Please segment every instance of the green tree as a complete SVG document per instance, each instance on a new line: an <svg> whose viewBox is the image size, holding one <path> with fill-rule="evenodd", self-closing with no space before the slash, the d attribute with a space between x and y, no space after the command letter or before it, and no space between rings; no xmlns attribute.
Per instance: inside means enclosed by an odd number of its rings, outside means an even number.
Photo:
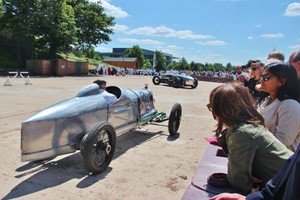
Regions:
<svg viewBox="0 0 300 200"><path fill-rule="evenodd" d="M225 69L228 71L233 71L233 65L232 67L231 63L227 63Z"/></svg>
<svg viewBox="0 0 300 200"><path fill-rule="evenodd" d="M0 24L1 30L0 35L4 43L4 47L9 53L11 50L11 54L14 54L19 62L25 57L30 50L34 40L34 35L32 34L34 27L34 22L31 16L33 14L34 10L35 1L33 0L22 1L22 0L6 0L1 2L0 6L1 6L0 10L2 11L0 17Z"/></svg>
<svg viewBox="0 0 300 200"><path fill-rule="evenodd" d="M215 63L214 62L213 67L214 70L212 71L223 71L224 69L223 65L220 63Z"/></svg>
<svg viewBox="0 0 300 200"><path fill-rule="evenodd" d="M66 52L71 50L71 44L77 41L76 33L75 18L74 11L72 6L68 5L66 0L43 0L41 1L37 1L37 8L38 6L37 14L35 15L38 27L37 31L35 32L36 38L37 47L40 49L42 48L48 51L50 57L54 58L58 52Z"/></svg>
<svg viewBox="0 0 300 200"><path fill-rule="evenodd" d="M179 70L189 70L190 68L190 67L186 59L183 57L180 61L180 65Z"/></svg>
<svg viewBox="0 0 300 200"><path fill-rule="evenodd" d="M166 63L165 58L161 52L161 51L156 50L155 53L155 60L156 58L155 64L156 62L155 68L156 72L158 72L162 70L166 70Z"/></svg>
<svg viewBox="0 0 300 200"><path fill-rule="evenodd" d="M196 64L193 60L190 64L190 69L193 71L197 71L198 69Z"/></svg>
<svg viewBox="0 0 300 200"><path fill-rule="evenodd" d="M40 57L55 57L57 53L62 52L66 53L73 48L79 48L88 55L93 55L95 45L110 41L109 35L113 33L112 27L115 25L113 17L105 16L103 8L100 3L94 3L84 0L7 0L3 1L1 0L0 5L0 37L0 41L7 41L4 46L5 50L13 49L18 60L24 60L33 56Z"/></svg>
<svg viewBox="0 0 300 200"><path fill-rule="evenodd" d="M96 45L102 43L106 43L111 41L109 34L113 34L112 28L115 24L114 21L114 17L108 16L104 13L104 9L99 2L95 3L90 3L85 0L69 0L69 4L74 8L75 15L76 29L77 42L79 46L84 52L88 52Z"/></svg>
<svg viewBox="0 0 300 200"><path fill-rule="evenodd" d="M143 53L141 49L138 45L135 45L131 48L126 49L124 55L125 53L125 57L137 58L139 63L139 66L142 67L144 66L144 61L145 59Z"/></svg>
<svg viewBox="0 0 300 200"><path fill-rule="evenodd" d="M151 67L152 66L149 60L147 59L144 63L143 69L147 69Z"/></svg>

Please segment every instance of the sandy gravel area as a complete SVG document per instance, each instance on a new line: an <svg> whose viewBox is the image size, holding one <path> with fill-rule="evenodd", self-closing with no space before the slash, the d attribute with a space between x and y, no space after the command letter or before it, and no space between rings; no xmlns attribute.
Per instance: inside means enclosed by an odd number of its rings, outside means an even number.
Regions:
<svg viewBox="0 0 300 200"><path fill-rule="evenodd" d="M31 78L33 85L24 85L25 81L20 78L15 79L12 86L3 86L7 77L0 77L0 160L0 199L70 199L133 200L137 199L150 200L180 200L191 180L202 157L204 151L208 144L203 138L213 135L215 124L210 112L206 108L209 92L220 83L200 82L196 89L173 88L163 85L152 85L152 77L146 76L110 77L87 76L89 77L49 77L45 78L37 77ZM48 106L76 95L81 88L91 83L98 78L106 80L109 85L114 85L124 88L142 88L146 82L154 94L155 106L159 111L170 112L172 107L175 103L180 103L182 107L182 120L179 129L178 137L169 137L167 127L161 126L149 125L137 130L125 133L117 137L117 147L115 155L108 169L103 173L96 175L89 175L84 166L83 160L79 151L72 154L64 155L43 163L33 162L20 162L20 132L21 122L33 114Z"/></svg>

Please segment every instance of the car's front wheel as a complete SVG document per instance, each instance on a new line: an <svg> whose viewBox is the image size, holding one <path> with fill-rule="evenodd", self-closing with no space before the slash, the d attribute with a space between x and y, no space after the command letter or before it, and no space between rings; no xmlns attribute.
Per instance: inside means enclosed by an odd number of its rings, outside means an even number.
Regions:
<svg viewBox="0 0 300 200"><path fill-rule="evenodd" d="M114 155L115 150L116 146L116 135L115 131L113 127L110 123L106 122L101 122L94 126L94 128L87 134L83 138L80 145L81 153L83 157L85 166L87 170L95 174L103 172L109 165Z"/></svg>
<svg viewBox="0 0 300 200"><path fill-rule="evenodd" d="M194 88L197 88L198 84L198 79L196 78L194 78L194 82L192 86L190 87Z"/></svg>
<svg viewBox="0 0 300 200"><path fill-rule="evenodd" d="M159 76L154 76L152 79L153 84L158 85L160 84L161 80Z"/></svg>
<svg viewBox="0 0 300 200"><path fill-rule="evenodd" d="M176 103L172 108L170 113L168 126L169 134L171 135L175 135L177 132L180 125L182 112L182 108L180 104L178 103Z"/></svg>

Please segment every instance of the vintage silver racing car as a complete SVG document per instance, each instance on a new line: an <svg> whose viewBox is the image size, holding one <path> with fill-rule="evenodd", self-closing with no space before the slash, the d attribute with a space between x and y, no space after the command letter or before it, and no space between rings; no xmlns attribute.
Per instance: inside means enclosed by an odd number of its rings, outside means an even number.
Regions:
<svg viewBox="0 0 300 200"><path fill-rule="evenodd" d="M152 79L153 84L158 85L161 83L165 83L169 85L170 86L178 88L181 87L189 86L192 88L196 88L198 85L198 79L188 75L184 73L172 73L168 72L170 73L165 73L159 76L160 75L155 75Z"/></svg>
<svg viewBox="0 0 300 200"><path fill-rule="evenodd" d="M172 108L169 117L163 112L158 112L154 106L154 101L152 92L147 86L139 89L124 89L114 86L107 87L107 91L115 95L118 99L114 104L108 105L104 97L99 94L99 88L97 84L92 84L81 89L75 97L63 101L46 108L22 122L21 127L21 161L34 161L47 159L55 157L59 155L70 153L80 150L87 170L93 173L99 173L105 170L109 165L114 155L116 147L116 136L123 133L147 124L168 121L168 130L170 135L176 134L181 121L182 109L180 104L176 103Z"/></svg>

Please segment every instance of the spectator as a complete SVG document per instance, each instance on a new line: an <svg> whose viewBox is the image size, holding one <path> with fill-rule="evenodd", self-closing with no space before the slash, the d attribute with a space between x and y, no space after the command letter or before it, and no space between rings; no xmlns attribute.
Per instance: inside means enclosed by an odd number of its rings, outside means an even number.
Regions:
<svg viewBox="0 0 300 200"><path fill-rule="evenodd" d="M269 52L268 59L273 59L271 58L276 59L280 61L284 62L285 57L283 53L279 51L276 50L272 51L270 54Z"/></svg>
<svg viewBox="0 0 300 200"><path fill-rule="evenodd" d="M106 81L102 80L96 80L92 83L98 84L100 93L105 99L107 103L108 104L112 104L116 102L117 100L116 96L115 95L110 93L106 91Z"/></svg>
<svg viewBox="0 0 300 200"><path fill-rule="evenodd" d="M253 62L250 68L250 76L249 80L244 83L244 86L248 88L250 93L251 93L253 97L258 103L260 99L261 99L263 94L262 93L260 90L261 89L256 86L259 84L260 84L260 76L262 71L263 65L261 62Z"/></svg>
<svg viewBox="0 0 300 200"><path fill-rule="evenodd" d="M227 179L231 186L237 191L242 194L247 194L251 192L253 186L252 183L252 178L255 177L262 180L262 187L270 179L274 176L292 154L293 153L289 150L265 128L263 118L256 109L256 103L245 87L238 84L230 83L219 86L210 92L210 104L208 104L208 108L212 111L212 114L217 123L216 135L219 143L222 147L228 157L228 166Z"/></svg>
<svg viewBox="0 0 300 200"><path fill-rule="evenodd" d="M235 72L234 81L237 83L244 84L245 81L247 81L248 75L244 72L243 71L242 67L240 66L236 66L235 68Z"/></svg>
<svg viewBox="0 0 300 200"><path fill-rule="evenodd" d="M263 71L261 77L261 90L268 93L269 95L259 106L259 111L264 118L266 126L270 132L272 132L283 144L287 146L290 150L295 151L298 146L300 142L300 99L300 95L299 86L296 71L291 65L286 64L282 62L278 62L276 63L272 63L266 66Z"/></svg>
<svg viewBox="0 0 300 200"><path fill-rule="evenodd" d="M217 195L209 200L246 200L244 199L251 200L276 200L274 199L283 200L290 200L299 199L300 195L300 169L299 171L300 165L300 145L294 155L290 157L281 170L267 183L265 188L260 191L250 194L246 197L242 195L235 193L234 194L224 193Z"/></svg>
<svg viewBox="0 0 300 200"><path fill-rule="evenodd" d="M300 50L298 51L296 51L291 54L289 58L289 64L293 66L296 70L297 72L297 76L300 82Z"/></svg>

